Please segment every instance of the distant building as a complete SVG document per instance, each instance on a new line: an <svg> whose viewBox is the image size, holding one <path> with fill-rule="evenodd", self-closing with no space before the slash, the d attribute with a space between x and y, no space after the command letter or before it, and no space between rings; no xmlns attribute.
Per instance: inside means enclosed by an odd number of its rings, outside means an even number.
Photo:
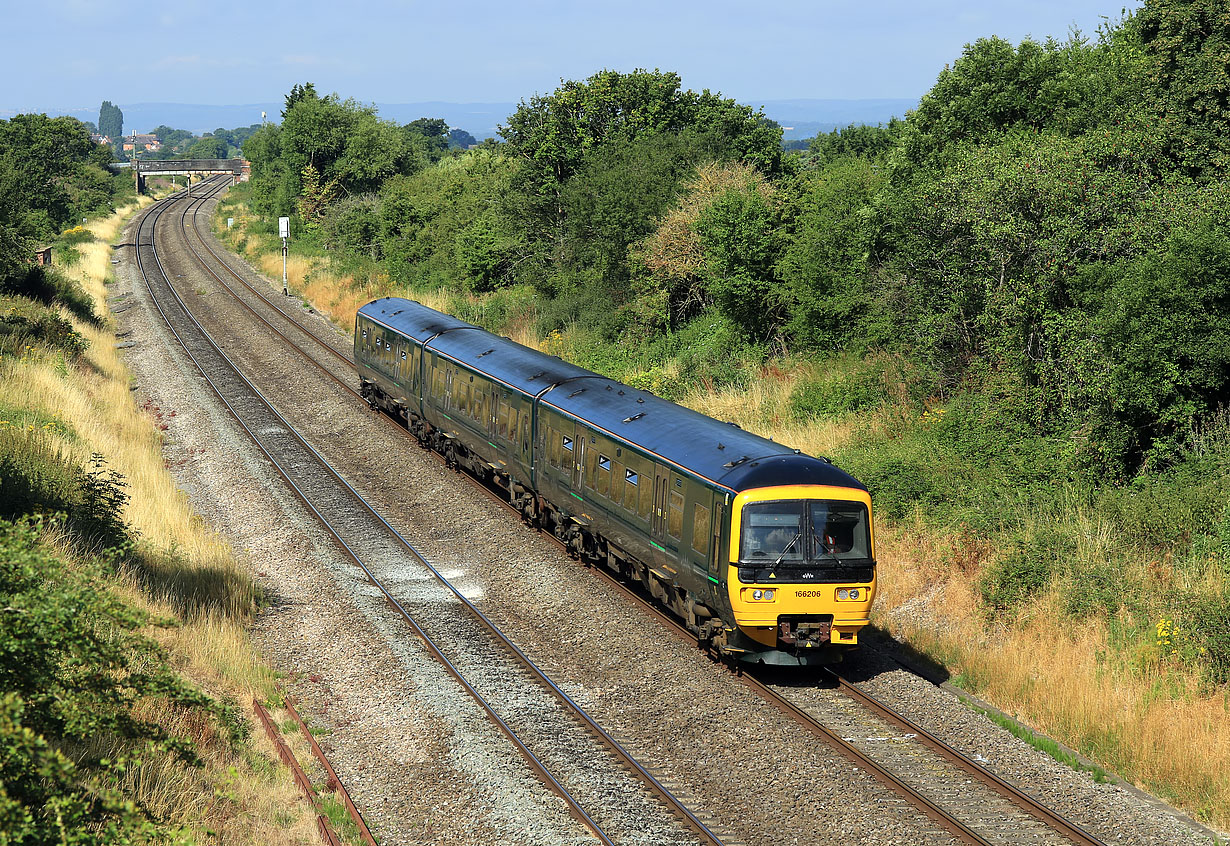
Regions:
<svg viewBox="0 0 1230 846"><path fill-rule="evenodd" d="M93 142L100 145L111 145L112 143L110 136L96 133L92 133L90 137Z"/></svg>
<svg viewBox="0 0 1230 846"><path fill-rule="evenodd" d="M141 150L153 152L161 150L162 145L158 136L151 134L135 134L123 138L123 145L122 149L127 152L135 150Z"/></svg>
<svg viewBox="0 0 1230 846"><path fill-rule="evenodd" d="M52 248L49 246L41 246L36 249L33 259L33 262L39 265L46 266L50 266L52 262Z"/></svg>

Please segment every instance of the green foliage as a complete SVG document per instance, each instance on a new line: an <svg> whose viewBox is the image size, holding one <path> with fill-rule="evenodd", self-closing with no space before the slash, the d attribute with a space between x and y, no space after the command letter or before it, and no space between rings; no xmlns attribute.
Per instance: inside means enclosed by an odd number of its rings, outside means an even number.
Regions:
<svg viewBox="0 0 1230 846"><path fill-rule="evenodd" d="M0 296L28 298L48 306L61 305L81 320L94 324L98 323L92 300L75 280L71 279L55 268L38 265L27 265L11 276L0 280Z"/></svg>
<svg viewBox="0 0 1230 846"><path fill-rule="evenodd" d="M807 161L813 167L826 165L840 158L857 158L869 161L880 159L895 146L904 127L904 121L894 118L885 126L852 125L826 134L819 134L807 143Z"/></svg>
<svg viewBox="0 0 1230 846"><path fill-rule="evenodd" d="M791 411L797 419L806 420L818 417L829 417L850 412L871 410L888 404L892 398L886 378L889 374L875 366L866 366L850 370L840 369L817 380L801 380L792 390L789 401Z"/></svg>
<svg viewBox="0 0 1230 846"><path fill-rule="evenodd" d="M839 160L808 178L795 193L789 215L794 218L793 228L774 273L781 281L779 296L786 315L785 333L796 349L832 349L866 342L869 327L865 322L860 327L860 318L872 311L868 281L871 243L868 209L883 180L870 162L861 158Z"/></svg>
<svg viewBox="0 0 1230 846"><path fill-rule="evenodd" d="M100 108L98 127L99 134L109 137L113 144L119 144L123 134L123 114L121 110L109 101L103 101Z"/></svg>
<svg viewBox="0 0 1230 846"><path fill-rule="evenodd" d="M49 118L45 115L18 115L6 121L0 120L0 280L22 273L30 260L35 247L49 242L68 225L91 213L110 210L115 184L104 167L111 159L110 152L91 141L86 126L72 117Z"/></svg>
<svg viewBox="0 0 1230 846"><path fill-rule="evenodd" d="M706 139L706 146L718 157L747 162L770 174L779 171L781 159L781 130L756 111L706 91L700 94L682 90L679 75L669 72L637 70L629 74L605 70L584 81L566 81L552 94L524 100L500 130L511 157L519 163L517 188L526 195L529 215L548 240L565 222L565 209L560 198L568 182L580 170L589 151L615 139L628 140L691 130Z"/></svg>
<svg viewBox="0 0 1230 846"><path fill-rule="evenodd" d="M54 349L71 356L79 354L85 350L85 340L55 310L35 303L23 297L11 297L0 294L0 359L6 356L19 357L25 355L29 348L38 347Z"/></svg>
<svg viewBox="0 0 1230 846"><path fill-rule="evenodd" d="M227 157L228 146L225 140L207 134L193 143L184 153L184 157L190 159L221 159Z"/></svg>
<svg viewBox="0 0 1230 846"><path fill-rule="evenodd" d="M1057 569L1057 565L1065 548L1062 538L1030 535L1018 538L1008 553L985 570L980 579L979 588L983 604L992 612L998 614L1016 611L1027 601L1041 594L1048 586Z"/></svg>
<svg viewBox="0 0 1230 846"><path fill-rule="evenodd" d="M1191 222L1188 229L1176 232L1161 250L1105 268L1096 268L1097 286L1105 291L1095 327L1106 362L1105 391L1100 404L1106 416L1108 450L1113 449L1135 463L1142 455L1145 465L1168 466L1176 458L1189 423L1230 402L1230 247L1226 229L1208 220Z"/></svg>
<svg viewBox="0 0 1230 846"><path fill-rule="evenodd" d="M139 716L138 704L151 702L176 710L210 710L213 703L176 676L159 645L139 632L150 620L101 589L99 565L88 562L69 563L42 546L43 523L27 521L12 523L0 520L0 603L5 622L0 631L0 742L0 814L8 842L101 844L132 841L159 834L162 829L118 790L126 769L138 764L138 756L170 752L190 763L196 760L187 741L169 736L159 725Z"/></svg>
<svg viewBox="0 0 1230 846"><path fill-rule="evenodd" d="M1215 685L1224 685L1230 682L1230 593L1223 592L1219 595L1195 595L1188 597L1183 610L1184 623L1189 635L1198 665L1204 668L1209 682Z"/></svg>
<svg viewBox="0 0 1230 846"><path fill-rule="evenodd" d="M343 199L326 208L319 226L325 247L353 255L366 256L374 260L379 259L381 255L379 239L380 232L381 204L380 198L371 194Z"/></svg>
<svg viewBox="0 0 1230 846"><path fill-rule="evenodd" d="M397 176L386 181L380 193L380 244L392 276L401 281L463 286L475 290L489 290L514 281L513 264L523 250L522 229L503 211L514 166L501 154L482 148L443 160L437 165L410 176ZM467 237L474 237L474 243L466 243Z"/></svg>
<svg viewBox="0 0 1230 846"><path fill-rule="evenodd" d="M1148 85L1144 88L1149 104L1162 120L1168 148L1175 161L1190 174L1214 179L1222 176L1230 162L1230 69L1224 59L1230 46L1230 20L1224 3L1213 0L1149 0L1138 13L1139 36L1146 56Z"/></svg>
<svg viewBox="0 0 1230 846"><path fill-rule="evenodd" d="M106 548L125 545L130 540L121 515L127 501L126 486L119 474L107 469L101 457L96 455L89 470L82 468L54 447L40 430L20 429L7 422L0 429L0 478L5 494L0 506L0 518L13 520L29 515L64 515L67 525L76 535L90 544Z"/></svg>
<svg viewBox="0 0 1230 846"><path fill-rule="evenodd" d="M764 338L781 317L774 301L773 267L779 243L777 236L778 216L770 195L754 189L730 190L721 195L700 214L696 227L705 256L704 279L713 300L721 312L757 337Z"/></svg>
<svg viewBox="0 0 1230 846"><path fill-rule="evenodd" d="M602 145L588 150L577 173L568 181L560 196L566 222L560 274L574 276L570 284L599 286L616 296L627 291L629 245L653 232L656 220L674 199L684 178L691 176L700 154L693 132L611 139Z"/></svg>

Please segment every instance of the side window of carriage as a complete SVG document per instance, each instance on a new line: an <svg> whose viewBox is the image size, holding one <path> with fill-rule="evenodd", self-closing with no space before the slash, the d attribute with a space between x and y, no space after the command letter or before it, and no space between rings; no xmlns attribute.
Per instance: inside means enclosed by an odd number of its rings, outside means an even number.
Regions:
<svg viewBox="0 0 1230 846"><path fill-rule="evenodd" d="M630 467L625 470L625 485L623 499L624 508L630 512L636 513L637 509L637 498L640 481L639 473L634 469Z"/></svg>
<svg viewBox="0 0 1230 846"><path fill-rule="evenodd" d="M693 550L702 555L707 555L709 550L709 539L710 513L707 507L697 503L694 507L694 514L692 536L691 542Z"/></svg>
<svg viewBox="0 0 1230 846"><path fill-rule="evenodd" d="M668 531L670 535L677 539L681 539L682 535L682 531L684 507L684 498L681 492L671 490L670 494L668 522Z"/></svg>
<svg viewBox="0 0 1230 846"><path fill-rule="evenodd" d="M603 496L610 496L612 469L612 463L611 458L603 454L599 454L598 459L598 476L596 488L599 493Z"/></svg>

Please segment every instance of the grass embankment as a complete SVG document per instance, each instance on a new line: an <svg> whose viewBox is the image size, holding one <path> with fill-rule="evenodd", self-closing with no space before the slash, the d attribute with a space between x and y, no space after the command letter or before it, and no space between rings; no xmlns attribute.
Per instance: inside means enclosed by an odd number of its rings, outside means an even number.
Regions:
<svg viewBox="0 0 1230 846"><path fill-rule="evenodd" d="M106 304L112 247L132 206L106 219L68 231L55 250L57 271L0 288L0 555L0 603L10 622L0 632L5 696L0 717L0 843L53 842L95 843L134 842L305 844L318 842L313 815L250 713L252 697L276 702L275 673L257 659L245 629L257 609L260 593L224 544L195 513L168 473L160 450L165 436L157 410L137 408Z"/></svg>
<svg viewBox="0 0 1230 846"><path fill-rule="evenodd" d="M343 328L352 326L355 308L378 295L403 294L590 368L817 455L828 455L868 483L876 499L881 588L875 613L876 625L950 669L953 681L1122 776L1224 829L1230 822L1230 419L1191 433L1180 461L1166 472L1127 484L1054 476L1063 446L1011 426L993 396L935 395L924 388L911 362L884 355L806 360L773 357L738 340L738 332L718 318L702 318L671 337L623 347L599 339L580 326L543 335L538 329L545 306L530 289L507 289L482 297L439 291L398 291L378 264L352 260L336 263L307 243L294 246L288 266L289 283ZM222 237L275 280L281 277L280 248L269 224L248 214L242 189L228 196L219 217L236 217L237 227Z"/></svg>

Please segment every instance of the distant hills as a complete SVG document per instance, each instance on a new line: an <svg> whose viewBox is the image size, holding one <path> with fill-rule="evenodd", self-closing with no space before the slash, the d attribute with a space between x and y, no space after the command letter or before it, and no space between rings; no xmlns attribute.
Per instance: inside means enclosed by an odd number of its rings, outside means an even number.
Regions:
<svg viewBox="0 0 1230 846"><path fill-rule="evenodd" d="M764 108L765 114L785 127L784 135L787 140L806 138L852 124L876 125L903 115L918 104L916 99L788 99L784 100L746 101L751 105ZM279 120L283 102L235 105L209 105L166 103L118 104L123 111L125 132L146 132L160 124L200 134L219 128L232 129L261 122L262 110L273 121ZM450 127L466 130L480 140L497 134L497 128L517 107L517 103L456 103L429 101L403 104L376 104L381 117L403 123L424 117L443 118ZM85 121L98 121L98 108L93 107L46 109L48 115L70 115ZM10 118L20 110L0 109L0 118Z"/></svg>

